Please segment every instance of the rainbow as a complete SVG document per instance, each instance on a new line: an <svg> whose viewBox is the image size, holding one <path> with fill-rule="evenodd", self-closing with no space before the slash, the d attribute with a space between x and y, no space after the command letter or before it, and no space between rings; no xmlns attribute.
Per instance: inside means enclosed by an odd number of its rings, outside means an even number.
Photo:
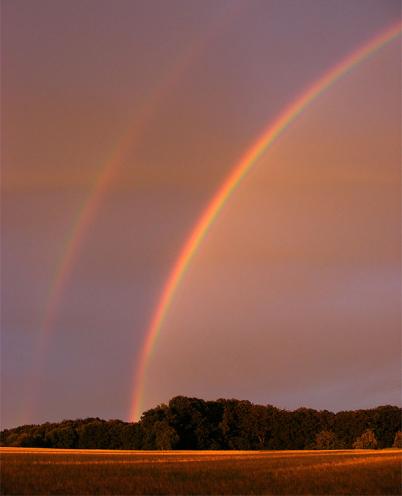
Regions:
<svg viewBox="0 0 402 496"><path fill-rule="evenodd" d="M220 33L236 17L240 15L245 4L241 2L233 2L220 8L216 14L212 16L205 30L201 30L177 57L175 61L169 69L145 97L142 106L137 110L134 122L121 137L111 154L100 167L100 171L78 210L75 220L63 245L64 249L58 262L54 277L51 283L45 306L39 334L33 354L34 358L34 369L36 373L31 375L27 389L29 390L24 407L24 415L27 419L32 417L33 404L38 392L41 369L61 303L64 292L68 284L89 230L95 219L110 189L121 170L122 164L129 151L141 142L151 120L153 119L169 91L173 88L186 72L194 61L198 59L206 50L216 35Z"/></svg>
<svg viewBox="0 0 402 496"><path fill-rule="evenodd" d="M191 261L215 220L230 197L250 170L273 143L308 106L339 79L354 67L362 62L399 36L402 28L402 21L390 27L353 52L327 72L314 83L288 106L279 115L261 134L258 138L244 154L233 168L210 201L195 224L184 244L168 276L146 334L135 375L131 404L130 417L132 421L139 419L141 412L141 406L146 368L152 353L154 346L179 285L185 275Z"/></svg>
<svg viewBox="0 0 402 496"><path fill-rule="evenodd" d="M147 129L148 125L157 112L168 93L181 78L193 61L197 59L205 50L215 35L220 32L225 24L241 12L242 4L233 4L228 7L224 6L218 14L213 18L205 31L199 33L198 37L189 44L177 58L175 62L145 98L143 103L137 111L133 125L126 130L109 158L100 166L100 171L84 201L79 209L76 220L64 245L64 250L58 264L53 281L51 285L41 328L41 340L45 339L51 330L60 304L62 295L70 277L89 228L93 224L98 212L121 169L123 161L130 149L134 148L141 140Z"/></svg>

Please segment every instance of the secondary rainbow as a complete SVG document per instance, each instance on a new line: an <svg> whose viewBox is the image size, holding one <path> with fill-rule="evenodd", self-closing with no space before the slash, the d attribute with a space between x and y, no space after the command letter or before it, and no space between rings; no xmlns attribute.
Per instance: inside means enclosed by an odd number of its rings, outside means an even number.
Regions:
<svg viewBox="0 0 402 496"><path fill-rule="evenodd" d="M30 392L24 406L24 416L27 422L32 418L33 405L39 388L40 375L50 338L55 326L55 321L60 308L63 295L77 261L88 232L118 175L121 171L122 164L129 151L135 147L140 142L147 130L150 121L154 118L169 92L188 70L192 63L202 55L213 40L236 16L240 15L245 4L241 2L233 2L220 8L216 14L212 16L205 29L200 31L178 55L174 62L144 98L141 106L136 110L134 122L121 137L108 159L101 165L100 170L83 202L77 212L76 218L66 239L63 252L60 259L48 294L48 298L44 310L44 314L34 352L34 370L27 388Z"/></svg>
<svg viewBox="0 0 402 496"><path fill-rule="evenodd" d="M168 276L149 326L139 358L134 380L130 413L130 420L134 421L140 417L146 367L151 356L154 345L176 292L194 255L225 204L245 176L272 144L299 115L318 97L351 69L362 62L399 36L402 28L402 22L398 22L387 29L353 52L323 75L279 114L279 115L261 134L235 165L200 216L185 242Z"/></svg>
<svg viewBox="0 0 402 496"><path fill-rule="evenodd" d="M193 62L201 56L217 34L222 32L224 26L230 22L232 18L240 14L245 5L239 2L223 6L217 14L211 18L206 29L198 34L177 57L172 65L143 99L143 102L135 112L135 118L133 123L120 138L110 157L103 163L93 185L82 204L75 221L64 245L64 250L60 260L50 289L41 329L39 342L43 344L51 330L60 305L62 294L78 258L79 252L89 228L93 223L103 202L114 181L120 172L123 161L130 151L140 142L147 130L150 121L154 118L169 92L180 80L187 71Z"/></svg>

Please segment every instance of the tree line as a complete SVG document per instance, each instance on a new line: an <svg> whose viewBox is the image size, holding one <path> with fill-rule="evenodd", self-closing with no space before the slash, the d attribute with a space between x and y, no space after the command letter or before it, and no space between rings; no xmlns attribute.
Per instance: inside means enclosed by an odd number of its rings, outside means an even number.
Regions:
<svg viewBox="0 0 402 496"><path fill-rule="evenodd" d="M138 423L130 423L119 420L103 420L99 418L90 418L35 425L26 425L2 431L0 441L2 446L96 449L200 449L280 450L372 448L402 447L401 419L402 409L395 406L380 406L376 408L335 413L325 410L318 411L310 408L302 408L290 411L270 405L255 405L250 402L233 399L221 399L214 401L178 396L169 401L145 412Z"/></svg>

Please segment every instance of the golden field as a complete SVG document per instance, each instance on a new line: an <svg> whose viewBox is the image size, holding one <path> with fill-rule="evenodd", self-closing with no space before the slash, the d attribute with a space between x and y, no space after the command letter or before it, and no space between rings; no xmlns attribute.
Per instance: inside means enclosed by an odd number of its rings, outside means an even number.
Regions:
<svg viewBox="0 0 402 496"><path fill-rule="evenodd" d="M14 495L70 495L207 494L233 494L296 495L300 494L335 495L388 495L401 493L402 450L279 451L131 451L75 450L26 448L0 448L1 462L1 494Z"/></svg>

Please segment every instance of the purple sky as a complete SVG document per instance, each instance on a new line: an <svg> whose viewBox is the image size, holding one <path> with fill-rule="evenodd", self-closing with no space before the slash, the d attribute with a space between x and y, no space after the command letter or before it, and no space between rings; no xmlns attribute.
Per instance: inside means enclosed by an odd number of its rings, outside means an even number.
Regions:
<svg viewBox="0 0 402 496"><path fill-rule="evenodd" d="M400 2L387 0L226 0L141 1L133 0L3 0L2 5L2 362L2 427L90 416L128 419L134 374L147 328L168 272L190 229L229 170L277 113L318 77L359 46L401 18ZM143 402L146 409L179 394L208 398L233 397L290 408L306 406L336 410L400 403L401 371L400 245L401 51L399 39L349 73L307 109L257 165L225 207L193 261L169 313L148 366ZM43 359L39 365L36 350L50 290L73 226L103 167L124 134L135 125L144 125L141 140L129 147L85 237L66 285ZM152 108L146 123L138 121L143 104ZM156 104L148 101L162 87Z"/></svg>

